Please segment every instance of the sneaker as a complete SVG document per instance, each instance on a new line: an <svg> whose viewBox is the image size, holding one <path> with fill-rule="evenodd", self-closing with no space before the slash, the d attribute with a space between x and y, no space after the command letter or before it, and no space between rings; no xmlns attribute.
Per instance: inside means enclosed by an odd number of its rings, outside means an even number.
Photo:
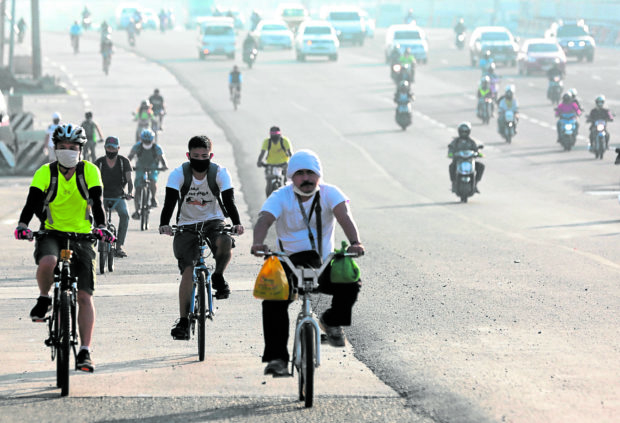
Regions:
<svg viewBox="0 0 620 423"><path fill-rule="evenodd" d="M127 257L127 253L125 251L122 247L123 246L117 246L115 250L115 257L119 258L123 258Z"/></svg>
<svg viewBox="0 0 620 423"><path fill-rule="evenodd" d="M40 296L37 300L36 304L30 313L30 317L33 322L42 322L48 317L52 310L52 298Z"/></svg>
<svg viewBox="0 0 620 423"><path fill-rule="evenodd" d="M216 299L227 299L230 295L230 291L229 286L225 280L222 274L218 273L212 273L212 281L213 287L216 291L215 296Z"/></svg>
<svg viewBox="0 0 620 423"><path fill-rule="evenodd" d="M141 219L140 218L140 215L138 211L136 211L131 215L132 219L137 220Z"/></svg>
<svg viewBox="0 0 620 423"><path fill-rule="evenodd" d="M345 347L345 339L343 329L339 326L328 326L324 321L322 315L319 321L320 328L325 332L327 336L327 340L330 345L336 347Z"/></svg>
<svg viewBox="0 0 620 423"><path fill-rule="evenodd" d="M151 201L151 208L156 208L158 207L158 203L156 199L154 197Z"/></svg>
<svg viewBox="0 0 620 423"><path fill-rule="evenodd" d="M275 377L285 377L290 375L287 364L284 360L280 359L276 359L270 361L263 371L265 375L271 374Z"/></svg>
<svg viewBox="0 0 620 423"><path fill-rule="evenodd" d="M176 340L189 340L190 338L189 326L189 322L188 318L180 318L175 322L175 326L171 329L171 336Z"/></svg>
<svg viewBox="0 0 620 423"><path fill-rule="evenodd" d="M81 349L78 354L76 360L76 365L77 369L86 372L90 372L90 373L94 372L94 366L90 357L89 350Z"/></svg>

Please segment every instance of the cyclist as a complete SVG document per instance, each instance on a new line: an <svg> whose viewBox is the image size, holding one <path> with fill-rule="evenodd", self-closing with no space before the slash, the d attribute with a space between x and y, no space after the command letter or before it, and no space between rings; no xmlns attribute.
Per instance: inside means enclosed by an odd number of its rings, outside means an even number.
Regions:
<svg viewBox="0 0 620 423"><path fill-rule="evenodd" d="M47 152L49 162L54 162L56 159L53 137L52 137L55 130L60 124L61 116L59 112L54 112L52 115L52 123L48 127L46 131L45 140L45 148Z"/></svg>
<svg viewBox="0 0 620 423"><path fill-rule="evenodd" d="M73 25L70 28L70 37L72 44L72 46L74 42L76 46L73 50L77 53L79 49L79 38L82 32L82 28L79 24L78 21L74 21Z"/></svg>
<svg viewBox="0 0 620 423"><path fill-rule="evenodd" d="M33 178L25 205L21 213L15 233L17 239L32 239L32 232L27 227L35 213L40 220L44 229L64 232L87 233L94 232L107 241L113 241L114 237L105 227L105 218L102 202L102 183L99 171L94 164L81 160L81 155L86 139L82 127L66 123L56 128L53 135L54 147L58 161L50 164L45 164L37 170ZM94 366L90 357L90 349L95 321L95 309L92 296L95 288L95 276L94 265L96 258L96 253L93 243L89 241L77 241L72 243L74 271L78 281L77 301L79 306L78 313L79 335L81 344L77 359L77 368L93 372ZM40 295L35 306L30 313L32 321L43 321L51 311L52 303L49 293L54 280L54 272L63 242L51 232L43 238L37 239L35 246L35 261L38 266L36 274ZM52 170L57 170L56 195L47 205L45 199L47 190L52 188ZM88 202L78 186L78 179L82 180L88 189ZM97 229L93 230L89 214L89 203Z"/></svg>
<svg viewBox="0 0 620 423"><path fill-rule="evenodd" d="M351 253L364 254L365 249L361 243L357 226L352 217L348 204L349 200L341 190L335 186L322 182L322 167L318 156L310 150L300 150L290 157L287 175L293 182L271 194L263 205L254 229L251 253L255 254L259 251L268 251L268 247L264 242L270 227L275 223L276 233L280 249L289 254L292 262L296 265L306 265L319 268L322 260L334 249L334 229L336 220L351 244L347 251ZM262 304L263 330L265 345L262 361L268 363L265 369L265 374L271 374L275 377L288 375L287 365L289 357L287 346L289 329L288 307L291 301L272 301L264 300ZM335 285L329 279L329 268L320 279L320 291L333 295L331 307L320 316L320 324L327 335L329 343L333 346L345 346L345 341L342 326L351 324L352 308L357 298L360 287L359 283ZM287 277L292 281L293 276L288 272Z"/></svg>
<svg viewBox="0 0 620 423"><path fill-rule="evenodd" d="M140 135L140 141L133 146L127 158L130 161L137 156L136 163L135 181L134 185L137 193L143 185L146 172L151 192L151 207L155 208L159 205L156 199L157 183L159 171L157 170L148 171L144 169L156 169L161 164L162 169L167 169L167 164L163 150L160 146L154 143L154 133L149 129L144 129ZM132 218L137 220L140 219L140 199L138 194L134 198L136 211L132 214Z"/></svg>
<svg viewBox="0 0 620 423"><path fill-rule="evenodd" d="M103 192L104 200L113 200L112 210L116 210L119 216L119 220L115 256L120 258L127 257L127 255L123 248L125 242L129 219L129 215L127 205L125 198L132 198L133 184L131 177L132 170L130 162L126 157L119 155L120 145L119 138L112 136L106 138L104 146L106 154L95 161L100 170L104 188ZM124 189L127 185L127 193L125 194Z"/></svg>
<svg viewBox="0 0 620 423"><path fill-rule="evenodd" d="M170 173L168 180L165 199L161 214L159 231L161 234L172 235L172 229L169 225L175 206L179 205L177 213L177 225L195 228L203 228L210 243L216 263L212 278L216 299L227 299L230 294L230 289L223 275L232 255L231 250L234 246L234 242L228 234L223 233L225 215L229 216L233 224L233 230L240 236L244 231L234 199L234 190L228 170L211 162L213 147L212 141L205 135L193 136L189 141L187 157L190 163L179 166ZM189 339L189 329L188 314L193 285L192 279L193 269L198 259L198 238L196 234L185 232L175 234L173 248L181 275L181 282L179 288L179 298L180 316L171 332L173 338L179 340ZM219 192L214 192L215 183Z"/></svg>
<svg viewBox="0 0 620 423"><path fill-rule="evenodd" d="M149 129L152 127L153 117L153 111L152 106L148 100L142 100L137 110L134 114L134 120L138 122L136 130L136 142L140 141L140 135L144 129Z"/></svg>
<svg viewBox="0 0 620 423"><path fill-rule="evenodd" d="M257 161L257 166L260 167L264 166L263 160L265 157L265 164L278 165L284 164L283 169L283 174L286 175L286 166L292 154L291 144L288 138L282 135L279 126L271 126L269 134L270 136L264 140Z"/></svg>
<svg viewBox="0 0 620 423"><path fill-rule="evenodd" d="M101 130L99 126L93 119L93 113L89 111L85 113L85 119L81 125L84 130L87 140L85 146L85 150L84 154L85 158L94 163L97 158L96 153L97 133L99 139L103 142L103 136Z"/></svg>
<svg viewBox="0 0 620 423"><path fill-rule="evenodd" d="M229 74L229 90L230 98L232 101L233 95L233 88L237 88L240 94L241 92L242 76L240 71L237 65L234 65L233 69Z"/></svg>
<svg viewBox="0 0 620 423"><path fill-rule="evenodd" d="M164 101L163 95L161 97L160 90L156 88L153 93L149 98L149 102L152 106L153 116L154 114L155 119L158 119L158 130L163 130L163 117L166 113Z"/></svg>

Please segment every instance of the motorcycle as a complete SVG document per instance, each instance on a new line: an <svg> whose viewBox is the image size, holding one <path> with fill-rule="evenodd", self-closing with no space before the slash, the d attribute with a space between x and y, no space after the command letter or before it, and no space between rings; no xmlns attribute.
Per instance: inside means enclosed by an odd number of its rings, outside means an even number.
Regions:
<svg viewBox="0 0 620 423"><path fill-rule="evenodd" d="M128 42L130 46L134 47L135 45L135 33L131 31L129 31L128 34Z"/></svg>
<svg viewBox="0 0 620 423"><path fill-rule="evenodd" d="M465 33L463 32L459 32L461 33L456 33L455 42L457 49L461 50L464 48L465 42Z"/></svg>
<svg viewBox="0 0 620 423"><path fill-rule="evenodd" d="M414 81L414 72L413 67L409 64L394 64L391 68L391 76L394 82L398 86L401 81L408 81L411 85Z"/></svg>
<svg viewBox="0 0 620 423"><path fill-rule="evenodd" d="M554 76L549 82L547 94L547 98L555 105L559 104L561 96L563 89L563 82L559 76Z"/></svg>
<svg viewBox="0 0 620 423"><path fill-rule="evenodd" d="M255 47L251 49L245 50L243 53L243 59L244 63L246 63L249 69L251 69L256 59L258 52L258 51Z"/></svg>
<svg viewBox="0 0 620 423"><path fill-rule="evenodd" d="M563 147L565 151L570 151L576 142L577 132L577 118L575 113L562 113L559 120L560 128L560 142Z"/></svg>
<svg viewBox="0 0 620 423"><path fill-rule="evenodd" d="M286 163L277 165L267 164L263 163L263 167L265 167L266 188L265 190L267 198L275 191L284 185L284 167L286 167Z"/></svg>
<svg viewBox="0 0 620 423"><path fill-rule="evenodd" d="M590 141L590 151L595 154L595 159L603 159L603 155L607 148L607 136L608 136L606 128L607 122L604 120L598 120L594 122L594 126L591 132Z"/></svg>
<svg viewBox="0 0 620 423"><path fill-rule="evenodd" d="M489 124L491 116L493 112L493 98L480 98L478 101L478 112L477 114L484 124Z"/></svg>
<svg viewBox="0 0 620 423"><path fill-rule="evenodd" d="M92 20L90 16L84 16L82 19L82 28L83 26L84 30L88 30L91 28L92 24Z"/></svg>
<svg viewBox="0 0 620 423"><path fill-rule="evenodd" d="M396 102L397 104L395 116L395 119L398 125L404 130L411 125L412 121L412 105L410 100L406 94L399 94L399 98Z"/></svg>
<svg viewBox="0 0 620 423"><path fill-rule="evenodd" d="M476 192L476 182L475 159L481 156L478 151L470 150L462 150L454 153L454 158L456 161L456 173L452 188L453 192L461 199L461 202L466 203L469 197L473 196ZM477 148L482 149L484 145L481 145Z"/></svg>
<svg viewBox="0 0 620 423"><path fill-rule="evenodd" d="M511 110L506 110L504 113L504 124L502 134L503 138L505 139L507 143L511 143L512 139L516 133L516 121L514 112Z"/></svg>
<svg viewBox="0 0 620 423"><path fill-rule="evenodd" d="M108 75L110 66L111 64L111 59L112 53L111 49L109 50L105 50L102 52L103 66L103 70L106 75Z"/></svg>

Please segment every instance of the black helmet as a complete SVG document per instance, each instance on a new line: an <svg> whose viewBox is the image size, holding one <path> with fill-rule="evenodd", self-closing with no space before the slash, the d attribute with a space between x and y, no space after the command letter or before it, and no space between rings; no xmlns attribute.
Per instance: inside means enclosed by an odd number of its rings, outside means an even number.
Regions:
<svg viewBox="0 0 620 423"><path fill-rule="evenodd" d="M563 94L562 99L564 103L568 103L572 101L572 96L567 92Z"/></svg>
<svg viewBox="0 0 620 423"><path fill-rule="evenodd" d="M459 137L467 137L470 135L471 131L471 123L466 121L461 123L460 123L458 127L458 133Z"/></svg>
<svg viewBox="0 0 620 423"><path fill-rule="evenodd" d="M85 114L85 118L88 119L93 117L93 113L91 111L87 111Z"/></svg>
<svg viewBox="0 0 620 423"><path fill-rule="evenodd" d="M410 87L410 85L409 81L405 80L404 80L399 83L399 91L409 91Z"/></svg>
<svg viewBox="0 0 620 423"><path fill-rule="evenodd" d="M81 126L69 124L64 125L59 125L54 131L52 136L52 140L55 145L60 142L66 142L66 141L78 144L81 146L85 145L86 139L85 132Z"/></svg>

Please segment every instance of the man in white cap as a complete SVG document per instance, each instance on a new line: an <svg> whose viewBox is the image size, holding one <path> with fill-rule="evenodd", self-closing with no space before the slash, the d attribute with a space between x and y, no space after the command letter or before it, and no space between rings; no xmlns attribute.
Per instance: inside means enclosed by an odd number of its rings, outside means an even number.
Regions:
<svg viewBox="0 0 620 423"><path fill-rule="evenodd" d="M347 251L363 255L365 250L360 240L358 229L353 219L348 206L348 199L341 190L334 186L321 181L323 174L320 160L314 151L300 150L290 157L287 173L287 177L293 182L271 194L263 205L254 229L252 253L270 250L264 242L270 227L275 222L278 247L287 254L295 265L306 265L318 268L323 260L334 250L334 230L336 220L351 244ZM263 329L265 345L262 361L268 363L265 369L265 374L271 374L275 377L288 375L288 365L289 355L287 347L289 327L288 308L291 301L270 301L266 300L262 302ZM327 335L329 343L333 346L341 347L345 345L344 333L341 327L351 325L352 308L357 298L361 282L349 284L332 284L327 270L320 279L320 292L333 295L331 307L323 313L320 319L320 325ZM289 272L285 264L285 271Z"/></svg>
<svg viewBox="0 0 620 423"><path fill-rule="evenodd" d="M46 133L45 142L45 149L47 152L49 162L53 162L56 161L55 148L52 138L52 136L56 128L60 125L61 117L60 112L54 112L52 116L53 123L48 126Z"/></svg>

